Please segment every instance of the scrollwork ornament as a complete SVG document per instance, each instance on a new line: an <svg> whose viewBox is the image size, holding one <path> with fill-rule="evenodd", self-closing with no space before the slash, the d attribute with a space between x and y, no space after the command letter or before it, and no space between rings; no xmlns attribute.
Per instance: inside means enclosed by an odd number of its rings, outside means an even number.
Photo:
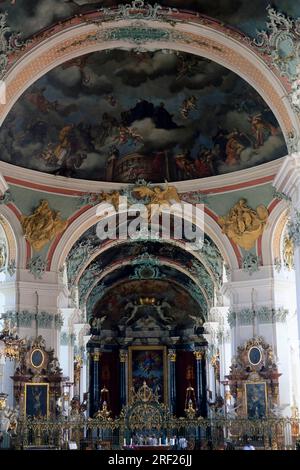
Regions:
<svg viewBox="0 0 300 470"><path fill-rule="evenodd" d="M260 260L258 256L257 255L250 252L247 252L243 258L242 263L242 267L243 271L247 272L250 276L255 272L259 271Z"/></svg>
<svg viewBox="0 0 300 470"><path fill-rule="evenodd" d="M7 23L7 17L9 13L5 12L0 14L0 79L4 78L7 68L9 59L9 55L18 50L26 46L26 43L21 41L21 33L16 34L11 32L11 30Z"/></svg>
<svg viewBox="0 0 300 470"><path fill-rule="evenodd" d="M300 212L297 210L295 210L291 219L288 224L287 229L288 236L293 242L295 246L300 246Z"/></svg>
<svg viewBox="0 0 300 470"><path fill-rule="evenodd" d="M299 55L300 25L300 19L291 19L282 13L277 11L269 5L267 9L268 14L267 31L257 32L257 37L253 41L253 45L257 47L257 49L270 56L273 65L279 72L283 76L287 76L290 81L291 82L297 78L297 66L300 60Z"/></svg>
<svg viewBox="0 0 300 470"><path fill-rule="evenodd" d="M0 205L6 205L10 203L11 202L13 202L13 198L12 194L10 190L7 190L0 198ZM0 59L1 57L1 51L0 53ZM0 66L1 68L1 64Z"/></svg>
<svg viewBox="0 0 300 470"><path fill-rule="evenodd" d="M35 279L42 279L42 278L47 266L47 262L40 257L41 256L37 256L32 258L31 259L27 265L27 268L32 275L33 275Z"/></svg>

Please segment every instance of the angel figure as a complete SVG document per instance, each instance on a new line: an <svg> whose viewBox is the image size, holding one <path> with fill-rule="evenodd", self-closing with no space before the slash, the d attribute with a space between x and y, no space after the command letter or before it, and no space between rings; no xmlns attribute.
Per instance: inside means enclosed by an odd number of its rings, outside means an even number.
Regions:
<svg viewBox="0 0 300 470"><path fill-rule="evenodd" d="M129 302L125 305L125 309L123 310L127 311L130 308L132 308L132 311L130 317L126 320L126 324L129 324L134 318L136 314L139 307L137 301L133 301L135 302Z"/></svg>
<svg viewBox="0 0 300 470"><path fill-rule="evenodd" d="M168 317L164 311L164 309L168 309L167 310L171 309L171 305L166 301L161 301L163 302L158 301L156 305L156 310L159 317L164 323L171 323L173 320L173 318L169 316Z"/></svg>
<svg viewBox="0 0 300 470"><path fill-rule="evenodd" d="M189 115L190 111L198 109L197 108L197 104L196 106L197 100L195 96L191 96L191 97L185 99L182 104L180 112L182 117L182 118L187 119Z"/></svg>
<svg viewBox="0 0 300 470"><path fill-rule="evenodd" d="M105 315L101 317L100 318L96 317L92 320L92 324L91 325L94 329L101 330L103 324L107 317L107 315Z"/></svg>
<svg viewBox="0 0 300 470"><path fill-rule="evenodd" d="M141 200L146 198L151 201L146 205L148 213L148 217L149 223L151 220L157 212L162 213L162 206L170 207L172 204L177 203L181 204L180 198L177 192L177 189L173 186L169 186L166 181L166 186L164 190L158 186L154 187L153 189L147 186L142 186L134 189L133 194L137 195Z"/></svg>

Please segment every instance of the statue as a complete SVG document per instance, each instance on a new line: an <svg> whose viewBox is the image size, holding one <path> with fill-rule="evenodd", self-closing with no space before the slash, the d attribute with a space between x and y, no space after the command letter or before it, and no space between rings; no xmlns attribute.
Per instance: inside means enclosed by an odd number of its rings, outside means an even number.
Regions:
<svg viewBox="0 0 300 470"><path fill-rule="evenodd" d="M248 251L255 243L258 238L262 235L268 216L268 211L266 207L260 204L256 209L256 211L247 206L245 199L241 199L229 211L228 215L219 217L218 222L222 229L222 232L225 234L237 244Z"/></svg>
<svg viewBox="0 0 300 470"><path fill-rule="evenodd" d="M161 213L161 206L163 205L169 207L173 204L176 203L182 204L176 188L173 186L169 186L166 181L166 186L164 190L158 186L154 187L153 189L147 186L141 186L133 189L132 193L137 196L141 199L146 199L147 201L146 207L148 211L148 220L150 221L152 216L154 218L155 211L151 210L151 205L158 205L159 207L156 211L158 210L159 214Z"/></svg>
<svg viewBox="0 0 300 470"><path fill-rule="evenodd" d="M292 270L294 267L294 244L292 239L288 237L286 237L284 238L283 249L283 255L284 263L288 270Z"/></svg>
<svg viewBox="0 0 300 470"><path fill-rule="evenodd" d="M1 270L5 267L6 261L6 249L5 245L1 245L0 248L0 270Z"/></svg>
<svg viewBox="0 0 300 470"><path fill-rule="evenodd" d="M91 324L92 329L96 329L97 331L101 331L102 325L106 319L107 317L107 315L105 315L101 317L100 318L96 317L92 319Z"/></svg>
<svg viewBox="0 0 300 470"><path fill-rule="evenodd" d="M34 250L39 251L48 243L54 239L56 235L64 231L68 225L68 221L61 220L59 212L50 209L48 201L44 200L40 202L39 207L35 209L34 213L29 216L22 215L20 220L26 240L28 240Z"/></svg>

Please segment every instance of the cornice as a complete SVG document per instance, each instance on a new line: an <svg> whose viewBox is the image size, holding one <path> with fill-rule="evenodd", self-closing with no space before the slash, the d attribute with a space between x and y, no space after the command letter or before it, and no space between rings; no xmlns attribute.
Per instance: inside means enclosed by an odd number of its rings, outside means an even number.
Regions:
<svg viewBox="0 0 300 470"><path fill-rule="evenodd" d="M13 165L4 162L0 162L0 171L4 177L3 184L0 175L0 192L2 183L3 189L7 190L9 184L41 192L60 194L77 197L85 193L98 193L102 191L112 191L119 190L128 186L127 184L85 180L47 174ZM221 175L198 179L176 182L169 182L177 189L179 193L184 193L192 191L199 191L210 194L221 193L238 190L249 187L256 186L272 182L274 177L285 161L288 157L283 158L251 168Z"/></svg>

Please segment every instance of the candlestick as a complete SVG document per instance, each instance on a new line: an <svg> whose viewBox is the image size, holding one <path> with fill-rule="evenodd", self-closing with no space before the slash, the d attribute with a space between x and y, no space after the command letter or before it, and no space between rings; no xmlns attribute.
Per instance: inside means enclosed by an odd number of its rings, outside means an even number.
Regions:
<svg viewBox="0 0 300 470"><path fill-rule="evenodd" d="M124 445L125 447L127 443L126 442L126 438L124 438Z"/></svg>
<svg viewBox="0 0 300 470"><path fill-rule="evenodd" d="M161 445L161 438L159 438L159 445Z"/></svg>

